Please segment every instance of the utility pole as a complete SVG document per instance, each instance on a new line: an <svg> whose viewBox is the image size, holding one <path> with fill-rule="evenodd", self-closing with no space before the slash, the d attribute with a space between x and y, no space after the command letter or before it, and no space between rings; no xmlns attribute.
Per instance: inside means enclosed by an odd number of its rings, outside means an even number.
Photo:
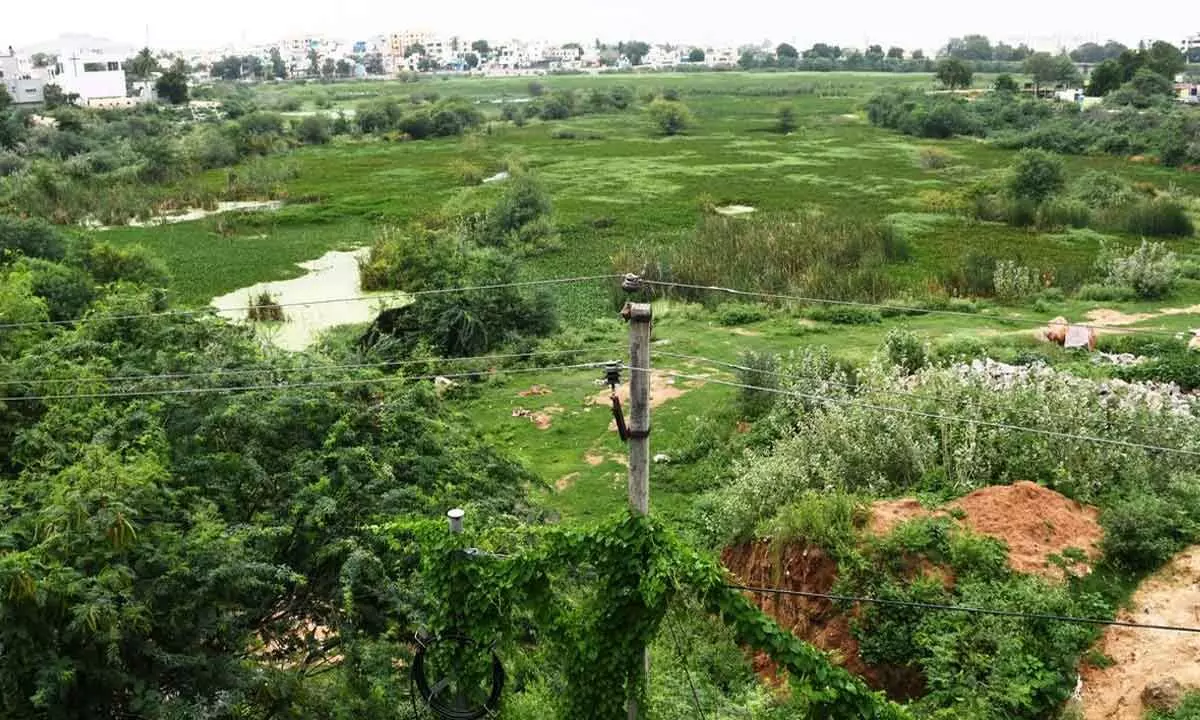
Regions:
<svg viewBox="0 0 1200 720"><path fill-rule="evenodd" d="M628 428L629 455L628 498L630 510L642 515L649 515L649 471L650 457L649 438L651 429L650 414L650 347L652 307L649 303L627 303L622 311L622 315L630 324L630 416ZM637 720L639 716L638 700L631 698L628 702L628 720ZM643 648L644 662L644 673L648 678L649 668L649 658L648 649Z"/></svg>

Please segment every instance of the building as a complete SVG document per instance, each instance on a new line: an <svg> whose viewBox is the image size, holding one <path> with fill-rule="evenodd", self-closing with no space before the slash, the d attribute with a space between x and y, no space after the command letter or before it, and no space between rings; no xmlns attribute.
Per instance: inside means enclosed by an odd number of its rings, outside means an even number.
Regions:
<svg viewBox="0 0 1200 720"><path fill-rule="evenodd" d="M1188 57L1189 61L1192 61L1193 51L1200 54L1200 33L1196 33L1180 41L1180 49L1183 54Z"/></svg>
<svg viewBox="0 0 1200 720"><path fill-rule="evenodd" d="M1177 83L1175 87L1177 99L1182 103L1191 104L1200 104L1200 84L1192 83Z"/></svg>
<svg viewBox="0 0 1200 720"><path fill-rule="evenodd" d="M123 99L127 96L126 76L122 66L123 57L100 48L73 48L62 50L58 55L58 62L49 81L60 87L64 93L78 95L79 103L85 105L111 105L115 99Z"/></svg>
<svg viewBox="0 0 1200 720"><path fill-rule="evenodd" d="M6 53L0 54L0 85L3 85L15 104L37 104L43 102L46 80L45 73L34 69L21 58L9 47Z"/></svg>

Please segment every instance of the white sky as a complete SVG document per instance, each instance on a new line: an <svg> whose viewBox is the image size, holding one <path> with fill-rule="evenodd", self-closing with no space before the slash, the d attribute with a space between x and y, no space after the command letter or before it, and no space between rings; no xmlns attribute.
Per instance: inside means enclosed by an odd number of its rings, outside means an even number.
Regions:
<svg viewBox="0 0 1200 720"><path fill-rule="evenodd" d="M726 0L595 0L467 0L409 3L399 0L203 0L192 3L163 3L158 0L58 0L50 6L28 0L4 0L0 26L0 46L22 46L45 42L65 33L83 33L140 46L148 35L155 48L209 48L242 41L261 42L295 34L317 34L353 40L404 28L421 29L495 41L510 38L615 42L623 39L720 45L788 41L806 47L817 41L860 47L872 43L934 50L951 37L979 31L995 41L1026 42L1043 49L1114 38L1131 45L1144 38L1162 38L1177 44L1185 34L1200 32L1200 3L1195 0L1153 0L1131 12L1120 12L1114 0L1010 0L1002 4L954 0L927 0L918 4L885 0L830 1L766 0L733 3Z"/></svg>

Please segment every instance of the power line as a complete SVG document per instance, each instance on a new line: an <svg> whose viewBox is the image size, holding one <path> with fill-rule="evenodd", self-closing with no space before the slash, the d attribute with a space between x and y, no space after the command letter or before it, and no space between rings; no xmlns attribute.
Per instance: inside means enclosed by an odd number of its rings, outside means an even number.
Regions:
<svg viewBox="0 0 1200 720"><path fill-rule="evenodd" d="M676 620L670 629L679 658L684 670L685 674L700 720L706 720L706 716L695 684L693 681L690 669L690 663L687 657L684 653L678 630L678 624ZM673 618L667 618L669 622Z"/></svg>
<svg viewBox="0 0 1200 720"><path fill-rule="evenodd" d="M353 297L331 298L301 302L275 303L275 307L305 307L337 303L398 300L434 295L526 287L579 283L592 281L618 279L620 275L608 274L557 278L461 287L439 288L406 292L384 293ZM167 317L184 317L232 312L246 312L259 306L220 308L209 307L197 309L114 315L103 315L87 316L74 320L53 320L0 323L0 330L61 325L72 325L105 320L124 320Z"/></svg>
<svg viewBox="0 0 1200 720"><path fill-rule="evenodd" d="M757 594L779 594L843 602L851 602L940 611L946 611L1028 619L1047 620L1083 624L1120 627L1145 630L1160 630L1200 634L1200 627L1178 626L1159 624L1141 624L1126 621L1079 617L1046 613L1030 613L969 606L895 600L861 596L853 596L794 590L782 588L771 588L731 584L726 584L727 588L745 591Z"/></svg>
<svg viewBox="0 0 1200 720"><path fill-rule="evenodd" d="M649 369L650 372L669 372L677 377L722 385L737 388L797 397L883 412L922 417L930 419L968 424L1042 435L1064 439L1084 441L1126 447L1143 450L1151 450L1200 457L1200 451L1160 446L1129 441L1036 428L980 419L867 403L849 399L798 391L764 387L669 371Z"/></svg>
<svg viewBox="0 0 1200 720"><path fill-rule="evenodd" d="M225 387L195 387L137 391L78 393L0 397L2 402L25 402L74 399L97 399L181 395L233 393L333 387L405 381L434 380L438 378L450 379L476 377L485 374L485 370L444 374L344 379L298 383L267 384ZM576 364L529 368L515 368L502 371L510 374L585 369L593 369L604 366L605 361Z"/></svg>
<svg viewBox="0 0 1200 720"><path fill-rule="evenodd" d="M144 381L241 376L261 374L279 374L367 369L383 369L430 363L430 359L409 359L362 363L288 367L268 367L249 369L225 369L219 368L207 371L156 374L58 378L36 378L0 380L0 386L79 383L88 382ZM461 357L439 358L436 362L447 363L525 359L537 357L564 355L576 355L608 347L608 343L598 343L593 346L571 350L554 350Z"/></svg>
<svg viewBox="0 0 1200 720"><path fill-rule="evenodd" d="M1000 317L971 312L844 300L741 290L727 287L649 280L642 278L638 282L647 285L718 292L738 296L786 300L805 303L858 307L892 311L915 315L941 315L993 321L1008 324L1026 325L1034 328L1047 326L1050 322ZM1174 331L1122 326L1110 326L1080 323L1068 323L1072 326L1115 332L1139 333L1175 337L1179 332Z"/></svg>

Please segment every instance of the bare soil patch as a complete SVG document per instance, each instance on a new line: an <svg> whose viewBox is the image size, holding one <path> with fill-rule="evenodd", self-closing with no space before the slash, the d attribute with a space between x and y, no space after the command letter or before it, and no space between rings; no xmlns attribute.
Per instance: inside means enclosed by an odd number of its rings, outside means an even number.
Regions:
<svg viewBox="0 0 1200 720"><path fill-rule="evenodd" d="M547 395L552 393L551 389L542 385L532 385L529 389L517 392L518 397L526 397Z"/></svg>
<svg viewBox="0 0 1200 720"><path fill-rule="evenodd" d="M665 403L683 396L690 390L704 385L703 381L689 381L683 384L674 376L664 373L656 373L651 375L650 388L650 404L653 409ZM629 384L625 383L617 388L617 395L628 414L630 400L630 393ZM596 405L610 406L611 402L611 393L606 391L591 397L590 402Z"/></svg>
<svg viewBox="0 0 1200 720"><path fill-rule="evenodd" d="M1190 633L1143 631L1131 628L1108 627L1096 647L1115 662L1108 668L1085 667L1082 671L1083 684L1082 703L1085 720L1141 720L1145 710L1140 697L1148 684L1174 677L1185 689L1200 689L1200 663L1194 662L1200 655L1200 636ZM1179 554L1164 568L1143 582L1131 599L1131 607L1118 615L1118 619L1137 623L1194 626L1200 622L1200 546L1194 546Z"/></svg>
<svg viewBox="0 0 1200 720"><path fill-rule="evenodd" d="M580 476L580 472L574 472L560 477L555 483L556 489L560 492L564 491L573 485Z"/></svg>

